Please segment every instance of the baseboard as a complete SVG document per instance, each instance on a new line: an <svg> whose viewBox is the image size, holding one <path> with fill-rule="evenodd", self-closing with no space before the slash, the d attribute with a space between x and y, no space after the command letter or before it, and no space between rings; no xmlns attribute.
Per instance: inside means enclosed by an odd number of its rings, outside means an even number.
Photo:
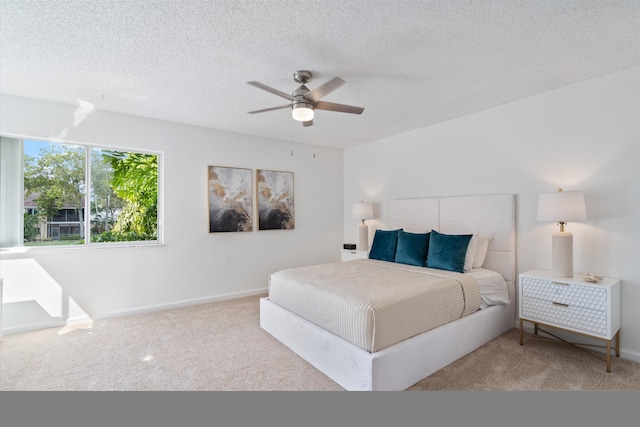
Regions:
<svg viewBox="0 0 640 427"><path fill-rule="evenodd" d="M3 326L0 336L4 335L5 336L38 330L51 328L65 326L65 321L59 318L58 319L46 322L38 322L25 324L21 324L16 326Z"/></svg>
<svg viewBox="0 0 640 427"><path fill-rule="evenodd" d="M261 288L252 290L225 294L207 297L185 300L169 303L146 306L137 308L112 312L104 315L94 316L92 320L99 320L126 316L153 312L189 306L213 302L222 301L258 295L267 294L268 290L267 288Z"/></svg>

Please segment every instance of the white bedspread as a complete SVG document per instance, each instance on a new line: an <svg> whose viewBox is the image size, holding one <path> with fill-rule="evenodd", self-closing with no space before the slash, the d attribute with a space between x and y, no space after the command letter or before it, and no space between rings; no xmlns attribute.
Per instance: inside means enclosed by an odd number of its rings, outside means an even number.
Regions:
<svg viewBox="0 0 640 427"><path fill-rule="evenodd" d="M347 261L282 270L271 275L269 283L269 300L363 349L372 353L472 313L479 309L481 301L479 287L475 278L465 274L367 259Z"/></svg>

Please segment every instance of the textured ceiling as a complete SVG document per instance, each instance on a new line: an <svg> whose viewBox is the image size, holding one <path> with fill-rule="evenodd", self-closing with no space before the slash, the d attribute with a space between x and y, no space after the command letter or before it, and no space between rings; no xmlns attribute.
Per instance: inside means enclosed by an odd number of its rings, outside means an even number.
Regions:
<svg viewBox="0 0 640 427"><path fill-rule="evenodd" d="M0 0L0 92L67 103L87 102L100 109L284 140L346 148L415 129L640 64L640 2L636 0L618 1L590 0L467 0L425 1L359 0L248 0L52 0L48 1ZM322 100L365 107L363 115L316 111L315 126L304 128L292 119L287 109L250 115L246 112L288 103L284 99L246 84L254 80L288 93L298 88L291 75L301 68L315 73L308 86L311 90L337 75L348 82Z"/></svg>

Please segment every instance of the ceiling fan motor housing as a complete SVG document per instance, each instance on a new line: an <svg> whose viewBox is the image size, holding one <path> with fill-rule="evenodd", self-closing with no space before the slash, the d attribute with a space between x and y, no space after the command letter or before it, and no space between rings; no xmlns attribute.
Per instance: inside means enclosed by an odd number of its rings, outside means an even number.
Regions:
<svg viewBox="0 0 640 427"><path fill-rule="evenodd" d="M308 93L309 93L309 89L303 84L293 92L292 95L295 98L292 102L292 108L309 108L313 109L314 107L313 103L309 100L303 97ZM307 105L300 105L305 104Z"/></svg>

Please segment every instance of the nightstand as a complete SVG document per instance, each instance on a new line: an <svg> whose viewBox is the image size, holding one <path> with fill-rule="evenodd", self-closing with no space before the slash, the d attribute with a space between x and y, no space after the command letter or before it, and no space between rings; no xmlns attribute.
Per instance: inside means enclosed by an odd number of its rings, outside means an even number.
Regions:
<svg viewBox="0 0 640 427"><path fill-rule="evenodd" d="M341 261L348 261L358 259L364 259L368 258L369 251L367 250L357 250L342 249L341 256Z"/></svg>
<svg viewBox="0 0 640 427"><path fill-rule="evenodd" d="M606 361L607 372L611 372L611 344L614 337L616 357L619 357L620 341L620 279L606 278L596 283L585 282L580 275L569 278L561 278L553 276L550 270L531 270L519 275L520 345L523 345L523 321L533 322L535 336L540 331L562 341L566 341L540 328L539 324L606 341ZM605 347L588 344L569 343L580 346Z"/></svg>

